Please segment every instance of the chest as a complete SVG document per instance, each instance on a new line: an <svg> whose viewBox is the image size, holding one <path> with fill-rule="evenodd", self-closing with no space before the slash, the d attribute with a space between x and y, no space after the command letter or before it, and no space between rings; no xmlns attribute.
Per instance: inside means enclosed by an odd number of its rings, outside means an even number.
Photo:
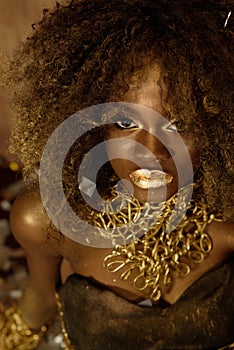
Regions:
<svg viewBox="0 0 234 350"><path fill-rule="evenodd" d="M109 272L104 266L104 261L106 258L112 251L111 249L99 249L86 246L80 245L66 238L62 248L62 256L66 259L68 268L67 271L63 271L64 281L70 273L75 273L82 276L90 278L105 286L110 289L114 290L118 294L127 299L134 300L149 298L151 294L150 288L142 288L140 289L135 287L135 281L141 272L139 269L132 269L131 272L127 278L123 278L123 274L128 269L128 265L114 272ZM161 282L162 298L169 303L172 304L176 302L186 290L204 275L218 266L228 257L228 253L223 237L214 230L211 232L212 248L210 253L203 262L199 264L189 263L190 267L190 273L183 277L175 271L171 272L172 282L169 286L165 286Z"/></svg>

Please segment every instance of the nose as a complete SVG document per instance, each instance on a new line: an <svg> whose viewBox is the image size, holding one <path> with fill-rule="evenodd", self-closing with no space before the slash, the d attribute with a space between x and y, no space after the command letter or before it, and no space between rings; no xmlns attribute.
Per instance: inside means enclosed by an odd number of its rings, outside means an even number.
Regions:
<svg viewBox="0 0 234 350"><path fill-rule="evenodd" d="M136 137L135 140L138 143L135 150L136 154L135 154L139 159L151 161L154 155L158 161L164 161L170 159L171 157L170 151L168 149L166 144L165 144L161 141L155 136L149 132L145 130L141 130ZM146 150L142 147L139 145L143 145L147 150ZM146 151L149 150L150 152Z"/></svg>

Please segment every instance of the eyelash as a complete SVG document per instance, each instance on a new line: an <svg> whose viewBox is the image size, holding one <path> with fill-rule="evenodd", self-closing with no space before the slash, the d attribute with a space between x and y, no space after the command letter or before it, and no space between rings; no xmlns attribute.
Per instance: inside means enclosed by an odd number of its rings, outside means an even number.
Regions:
<svg viewBox="0 0 234 350"><path fill-rule="evenodd" d="M171 132L182 132L183 130L183 126L181 121L179 120L175 120L173 121L172 121L168 124L170 125L167 125L166 129L170 131Z"/></svg>
<svg viewBox="0 0 234 350"><path fill-rule="evenodd" d="M117 113L112 119L112 122L115 127L120 130L131 130L136 128L140 128L140 124L139 122L135 122L131 114L130 116L128 112L119 112L121 113ZM124 125L125 123L125 127Z"/></svg>
<svg viewBox="0 0 234 350"><path fill-rule="evenodd" d="M170 124L166 126L166 130L170 132L177 132L178 130L177 125L176 127L176 122L174 123L170 123Z"/></svg>
<svg viewBox="0 0 234 350"><path fill-rule="evenodd" d="M128 130L136 128L138 128L138 125L137 124L133 122L133 120L127 117L126 118L122 118L122 120L119 120L114 123L115 127L121 130ZM126 126L121 125L121 123L125 123L126 122L130 124L130 125L126 127ZM131 125L132 124L134 125Z"/></svg>
<svg viewBox="0 0 234 350"><path fill-rule="evenodd" d="M140 126L135 123L131 118L127 117L120 117L118 120L117 117L115 123L114 121L114 126L119 129L122 130L131 130L136 128L140 128ZM182 129L180 121L176 120L171 122L166 126L166 130L170 132L177 132L182 130ZM130 125L126 127L120 124L123 123L126 122ZM134 125L131 125L132 123Z"/></svg>

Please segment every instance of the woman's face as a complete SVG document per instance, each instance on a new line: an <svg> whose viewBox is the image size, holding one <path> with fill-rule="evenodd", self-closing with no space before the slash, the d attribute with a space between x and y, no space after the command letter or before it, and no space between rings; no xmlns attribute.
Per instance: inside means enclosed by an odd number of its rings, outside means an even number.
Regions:
<svg viewBox="0 0 234 350"><path fill-rule="evenodd" d="M119 139L112 143L106 142L107 153L113 168L119 178L123 180L128 189L141 201L147 201L160 202L171 197L182 187L189 183L193 180L193 169L195 171L198 160L198 153L194 147L194 143L191 134L182 134L177 130L176 123L170 122L162 116L163 112L161 102L159 85L157 83L159 80L160 72L157 66L153 66L138 73L134 78L129 90L124 97L123 102L127 102L126 107L123 111L115 116L113 123L108 125L105 137L106 141L114 139Z"/></svg>

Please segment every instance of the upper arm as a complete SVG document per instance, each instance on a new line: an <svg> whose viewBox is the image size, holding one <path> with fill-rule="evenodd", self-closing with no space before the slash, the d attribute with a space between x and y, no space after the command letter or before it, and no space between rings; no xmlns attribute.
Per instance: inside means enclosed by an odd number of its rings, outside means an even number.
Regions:
<svg viewBox="0 0 234 350"><path fill-rule="evenodd" d="M230 249L231 252L234 252L234 223L228 222L227 221L224 225L223 231L227 232L226 233L227 241L227 247L228 251Z"/></svg>
<svg viewBox="0 0 234 350"><path fill-rule="evenodd" d="M11 229L16 239L25 251L31 280L32 279L42 287L42 283L46 287L54 285L58 279L59 275L59 268L61 261L60 251L58 242L54 239L48 239L48 230L50 227L50 221L46 214L40 199L40 194L36 191L26 190L17 198L12 207L10 218Z"/></svg>
<svg viewBox="0 0 234 350"><path fill-rule="evenodd" d="M50 221L44 210L40 197L40 194L36 191L26 190L18 196L13 205L11 211L10 219L11 229L15 237L29 255L35 248L37 252L39 248L44 252L45 255L49 255L54 256L58 255L58 250L55 249L59 247L48 243L48 231L50 227Z"/></svg>
<svg viewBox="0 0 234 350"><path fill-rule="evenodd" d="M215 221L211 224L210 228L210 232L209 232L213 240L216 244L219 250L221 250L225 253L229 254L233 252L234 252L234 223L228 222L221 222Z"/></svg>

